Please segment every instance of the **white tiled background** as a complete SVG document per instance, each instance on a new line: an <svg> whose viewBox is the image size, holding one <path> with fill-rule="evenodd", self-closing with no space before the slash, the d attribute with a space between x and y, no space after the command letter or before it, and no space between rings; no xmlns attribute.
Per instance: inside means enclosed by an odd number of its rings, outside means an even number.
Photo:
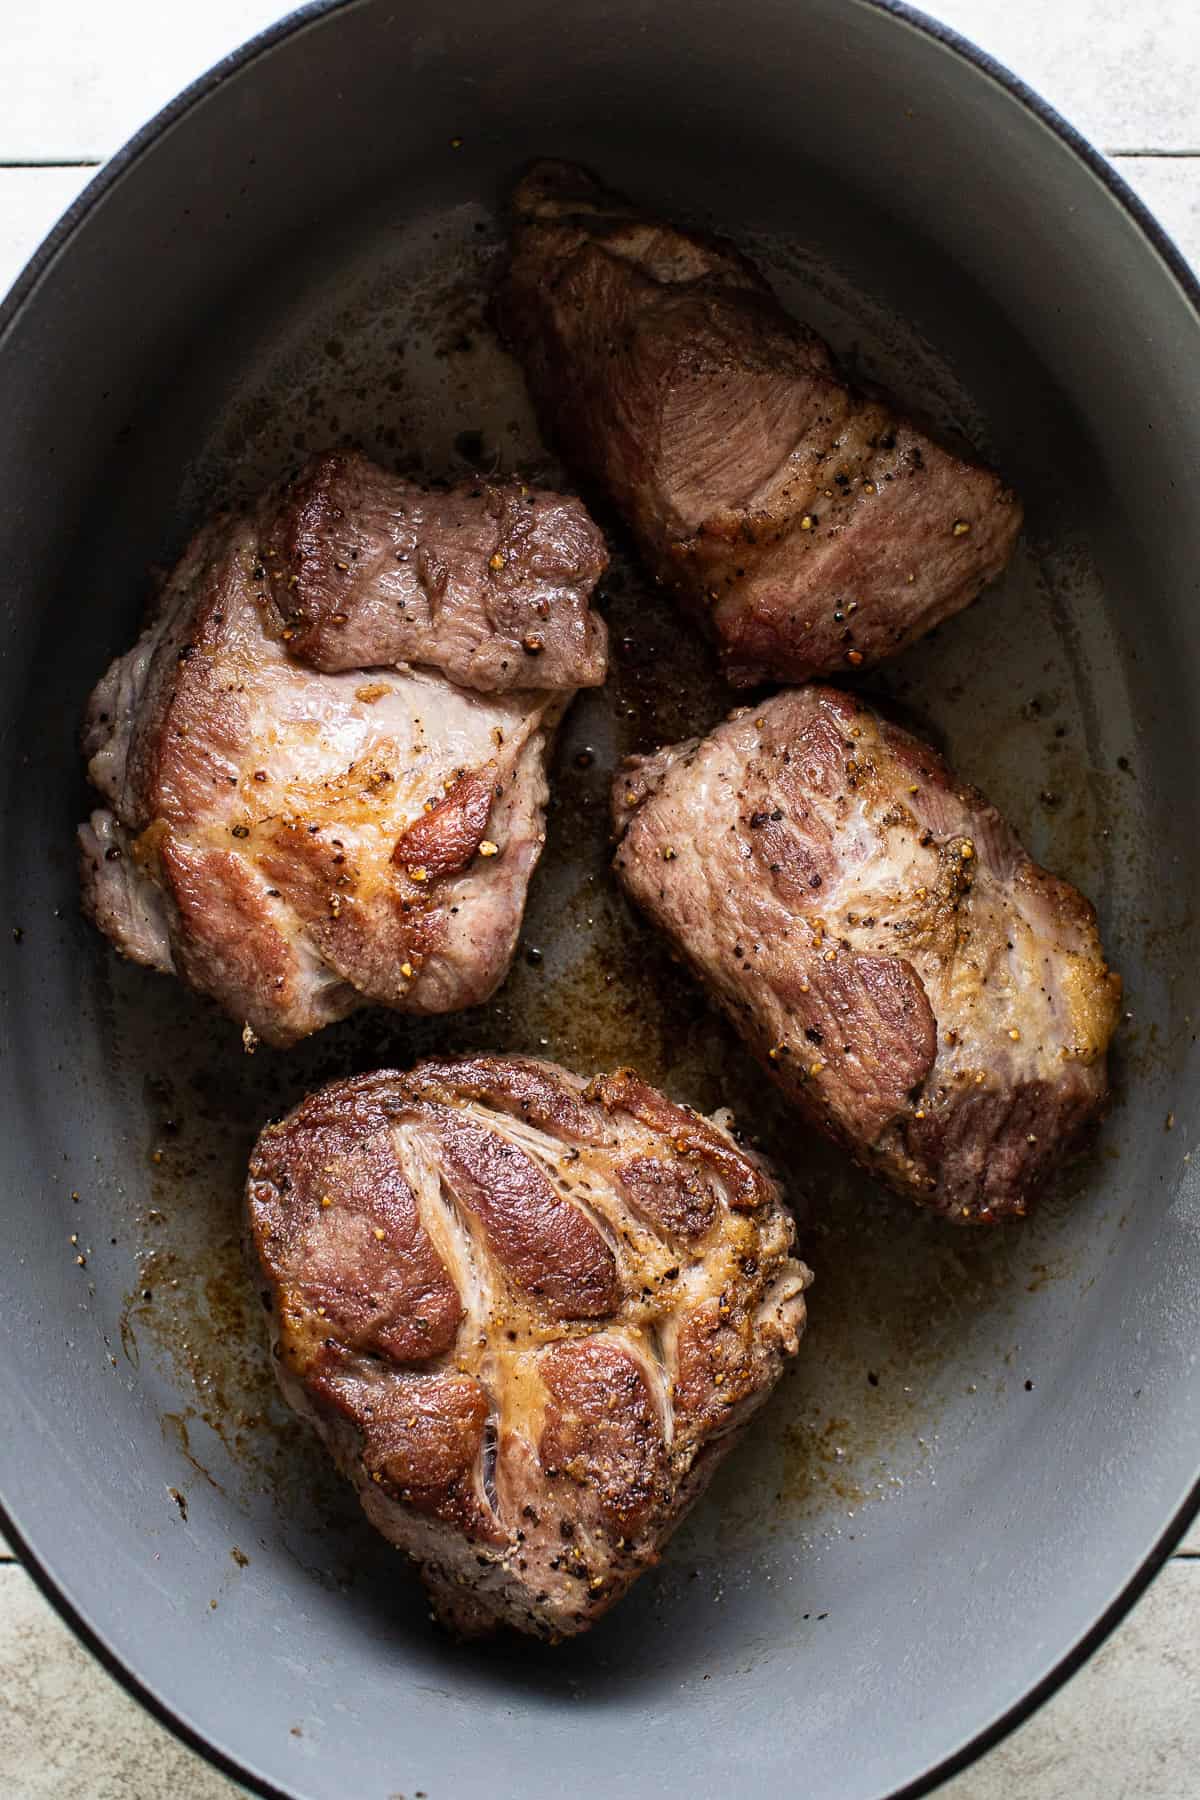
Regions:
<svg viewBox="0 0 1200 1800"><path fill-rule="evenodd" d="M202 0L195 6L160 0L0 0L0 294L97 165L183 85L281 12L279 0ZM1116 0L931 0L931 10L1010 66L1109 154L1194 263L1200 267L1200 0L1161 0L1156 6ZM1198 1527L1127 1620L1082 1673L1021 1730L942 1791L951 1800L1195 1800L1200 1794L1200 1533ZM73 1640L0 1541L0 1800L234 1800L241 1791L180 1746L132 1702Z"/></svg>

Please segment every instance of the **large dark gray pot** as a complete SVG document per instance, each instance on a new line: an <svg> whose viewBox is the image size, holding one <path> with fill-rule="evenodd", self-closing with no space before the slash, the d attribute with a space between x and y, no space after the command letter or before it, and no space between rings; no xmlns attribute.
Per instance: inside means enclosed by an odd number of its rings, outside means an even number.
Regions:
<svg viewBox="0 0 1200 1800"><path fill-rule="evenodd" d="M1200 1432L1197 1140L1197 696L1200 691L1200 325L1195 287L1163 237L1100 160L1001 71L915 14L862 0L515 0L446 6L368 1L309 8L213 73L107 167L38 256L0 314L0 726L4 788L0 1306L4 1527L73 1625L164 1718L261 1791L324 1800L448 1799L804 1795L849 1800L916 1790L990 1742L1078 1663L1151 1576L1194 1508ZM1028 549L1003 588L907 657L886 681L1008 810L1035 849L1092 891L1129 994L1114 1113L1087 1159L1031 1226L970 1239L860 1190L773 1111L760 1124L790 1177L818 1277L807 1354L657 1575L582 1644L459 1652L428 1628L419 1596L272 1401L253 1294L238 1271L236 1204L246 1142L271 1109L324 1075L438 1042L544 1047L584 1066L627 1058L705 1105L748 1080L738 1053L642 937L634 1002L593 967L626 929L601 878L576 906L572 886L602 855L573 799L556 822L530 920L546 958L518 975L508 1010L422 1032L375 1020L288 1057L242 1058L236 1033L170 983L121 966L77 916L71 831L86 804L73 738L87 686L133 632L149 564L172 555L206 503L343 433L447 467L465 427L508 455L530 448L518 380L486 340L476 302L504 180L534 153L577 155L666 212L713 219L748 243L842 351L987 449L1029 500ZM635 578L613 605L676 686L689 647ZM595 744L594 783L625 726L600 702L571 728Z"/></svg>

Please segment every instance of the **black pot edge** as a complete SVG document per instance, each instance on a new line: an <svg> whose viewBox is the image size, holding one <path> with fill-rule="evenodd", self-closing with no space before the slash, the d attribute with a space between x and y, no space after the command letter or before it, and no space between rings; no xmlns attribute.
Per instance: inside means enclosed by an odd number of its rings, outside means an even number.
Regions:
<svg viewBox="0 0 1200 1800"><path fill-rule="evenodd" d="M0 306L0 342L59 251L106 191L175 123L231 75L246 68L286 38L358 0L309 0L211 67L150 120L98 171L34 254ZM1146 1591L1200 1511L1200 1477L1128 1582L1096 1621L1031 1690L973 1738L920 1777L879 1800L918 1800L975 1762L1027 1720L1085 1664ZM1038 94L1001 63L950 28L900 0L860 0L938 42L1008 91L1064 142L1114 196L1170 270L1200 320L1200 281L1162 226L1105 157ZM17 1530L0 1497L0 1531L17 1550L21 1564L66 1624L116 1680L175 1736L225 1774L265 1800L303 1800L297 1791L280 1789L206 1740L159 1698L79 1614Z"/></svg>

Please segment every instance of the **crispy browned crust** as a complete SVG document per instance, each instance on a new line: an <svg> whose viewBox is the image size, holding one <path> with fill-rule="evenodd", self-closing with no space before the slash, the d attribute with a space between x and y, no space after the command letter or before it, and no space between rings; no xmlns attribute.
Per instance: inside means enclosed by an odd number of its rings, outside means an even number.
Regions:
<svg viewBox="0 0 1200 1800"><path fill-rule="evenodd" d="M497 300L502 329L522 361L543 424L579 473L608 493L631 525L654 572L714 633L728 678L737 685L811 677L868 665L895 653L968 603L1005 567L1019 534L1022 508L993 472L950 452L878 399L862 397L842 381L826 344L787 315L759 273L725 241L672 227L642 212L574 165L542 161L529 170L513 192L512 257Z"/></svg>
<svg viewBox="0 0 1200 1800"><path fill-rule="evenodd" d="M179 974L261 1038L282 1047L367 1002L414 1012L443 1012L484 1001L506 975L529 881L543 842L544 748L576 685L603 679L606 631L587 600L606 559L601 537L578 502L509 484L432 491L390 475L355 454L324 456L241 514L215 518L198 533L166 585L156 622L133 651L113 665L93 695L84 738L91 776L110 806L80 832L84 908L127 954ZM425 571L418 595L408 567L414 556Z"/></svg>
<svg viewBox="0 0 1200 1800"><path fill-rule="evenodd" d="M331 1083L262 1134L251 1162L248 1195L251 1235L268 1283L283 1392L320 1432L381 1531L419 1560L439 1614L459 1631L479 1632L504 1624L551 1638L586 1629L648 1565L798 1343L808 1271L789 1255L793 1231L769 1174L719 1127L663 1098L628 1071L588 1084L550 1063L480 1056Z"/></svg>
<svg viewBox="0 0 1200 1800"><path fill-rule="evenodd" d="M728 1184L730 1204L751 1209L768 1199L771 1187L759 1164L732 1148L727 1136L689 1108L673 1102L641 1079L634 1070L622 1069L611 1075L597 1077L587 1086L588 1097L599 1101L609 1112L625 1111L670 1140L678 1155L704 1162Z"/></svg>
<svg viewBox="0 0 1200 1800"><path fill-rule="evenodd" d="M489 691L525 687L581 687L602 683L606 667L606 629L588 600L608 561L603 538L579 501L517 482L479 479L431 489L391 474L358 453L337 451L315 456L298 477L274 490L263 505L259 542L277 629L286 636L291 653L321 673L404 664L432 666L460 684Z"/></svg>
<svg viewBox="0 0 1200 1800"><path fill-rule="evenodd" d="M1093 908L1074 887L1033 864L999 813L931 749L850 695L810 686L734 714L707 737L632 760L613 785L618 877L701 977L773 1077L808 1119L902 1191L959 1221L1023 1215L1037 1189L1106 1100L1106 1052L1117 1018L1121 982L1105 962Z"/></svg>

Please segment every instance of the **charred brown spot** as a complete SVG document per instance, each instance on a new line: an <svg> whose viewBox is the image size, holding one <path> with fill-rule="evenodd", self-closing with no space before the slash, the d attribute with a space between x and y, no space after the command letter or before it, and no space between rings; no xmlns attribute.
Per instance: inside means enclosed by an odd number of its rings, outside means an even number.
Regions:
<svg viewBox="0 0 1200 1800"><path fill-rule="evenodd" d="M692 1240L702 1237L712 1225L717 1209L716 1195L698 1167L677 1159L669 1161L653 1156L638 1156L620 1165L617 1171L624 1192L638 1212L654 1225L672 1236Z"/></svg>
<svg viewBox="0 0 1200 1800"><path fill-rule="evenodd" d="M398 1362L425 1361L452 1346L463 1312L458 1290L421 1221L414 1195L399 1167L385 1117L357 1094L344 1092L339 1095L315 1096L277 1132L262 1135L251 1168L251 1225L263 1267L280 1285L281 1343L297 1371L320 1359L327 1338L356 1351L377 1351Z"/></svg>
<svg viewBox="0 0 1200 1800"><path fill-rule="evenodd" d="M599 1101L609 1111L623 1110L668 1138L681 1154L692 1154L728 1185L731 1205L751 1210L769 1198L772 1189L757 1165L735 1149L728 1140L691 1109L674 1103L642 1080L634 1071L627 1069L594 1079L587 1089L588 1097Z"/></svg>
<svg viewBox="0 0 1200 1800"><path fill-rule="evenodd" d="M661 1426L644 1374L627 1350L609 1340L595 1339L589 1342L563 1344L543 1355L540 1365L542 1379L552 1400L539 1448L542 1463L596 1493L602 1520L612 1533L630 1537L643 1527L666 1485L667 1462Z"/></svg>
<svg viewBox="0 0 1200 1800"><path fill-rule="evenodd" d="M420 870L427 879L458 873L468 865L483 841L494 797L496 766L490 763L485 768L464 773L438 803L415 820L398 840L391 856L394 863L410 871Z"/></svg>

